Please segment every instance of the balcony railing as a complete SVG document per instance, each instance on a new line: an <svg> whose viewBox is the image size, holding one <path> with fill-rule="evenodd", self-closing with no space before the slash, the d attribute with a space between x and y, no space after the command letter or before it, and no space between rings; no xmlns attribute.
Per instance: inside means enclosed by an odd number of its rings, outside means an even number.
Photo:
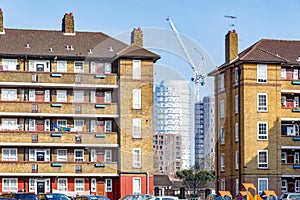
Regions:
<svg viewBox="0 0 300 200"><path fill-rule="evenodd" d="M70 163L66 162L59 162L62 164L59 166L54 166L52 165L58 162L16 162L18 161L10 162L2 162L4 161L0 162L0 174L1 172L10 173L75 173L86 173L90 174L97 173L117 173L117 163L106 163L101 167L97 167L95 162ZM79 170L79 167L81 171L77 171Z"/></svg>

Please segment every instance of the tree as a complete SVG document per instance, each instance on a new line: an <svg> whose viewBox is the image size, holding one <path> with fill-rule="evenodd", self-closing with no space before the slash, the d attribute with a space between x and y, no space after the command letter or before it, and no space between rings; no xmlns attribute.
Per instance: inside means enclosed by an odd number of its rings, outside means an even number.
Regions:
<svg viewBox="0 0 300 200"><path fill-rule="evenodd" d="M189 191L191 189L193 189L193 196L198 196L198 188L202 185L206 184L209 181L213 181L215 178L215 176L213 171L209 171L201 170L198 162L197 161L193 167L193 168L185 170L178 171L176 172L176 176L184 181L184 184L188 187Z"/></svg>

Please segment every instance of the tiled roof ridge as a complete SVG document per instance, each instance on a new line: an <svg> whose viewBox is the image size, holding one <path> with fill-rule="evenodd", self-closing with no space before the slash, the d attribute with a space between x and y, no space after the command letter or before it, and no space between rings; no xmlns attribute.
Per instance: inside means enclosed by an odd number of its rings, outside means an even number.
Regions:
<svg viewBox="0 0 300 200"><path fill-rule="evenodd" d="M258 47L257 49L266 53L280 59L285 60L283 61L289 62L289 60L283 57L278 54L276 54L272 52L262 48Z"/></svg>
<svg viewBox="0 0 300 200"><path fill-rule="evenodd" d="M5 30L18 31L27 31L42 32L56 32L61 33L63 34L64 32L60 30L56 30L52 29L54 30L44 29L38 29L22 28L5 28ZM100 31L75 31L75 35L77 33L81 33L96 34L102 34L108 37L112 37Z"/></svg>

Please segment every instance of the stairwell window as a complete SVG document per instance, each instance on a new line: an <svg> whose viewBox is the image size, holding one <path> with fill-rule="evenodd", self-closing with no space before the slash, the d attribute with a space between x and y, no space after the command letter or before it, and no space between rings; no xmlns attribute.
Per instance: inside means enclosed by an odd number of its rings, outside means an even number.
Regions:
<svg viewBox="0 0 300 200"><path fill-rule="evenodd" d="M238 142L239 140L239 130L238 123L235 123L235 142Z"/></svg>
<svg viewBox="0 0 300 200"><path fill-rule="evenodd" d="M133 132L132 137L135 138L141 138L141 119L137 118L135 119L133 119Z"/></svg>
<svg viewBox="0 0 300 200"><path fill-rule="evenodd" d="M257 64L257 82L260 83L266 83L267 81L267 65L265 64Z"/></svg>
<svg viewBox="0 0 300 200"><path fill-rule="evenodd" d="M268 123L266 122L258 122L258 127L257 125L258 131L258 140L268 140Z"/></svg>
<svg viewBox="0 0 300 200"><path fill-rule="evenodd" d="M259 150L258 153L258 169L268 169L268 150Z"/></svg>
<svg viewBox="0 0 300 200"><path fill-rule="evenodd" d="M220 162L221 168L221 172L224 172L225 170L225 155L226 154L222 153L220 158L221 164Z"/></svg>
<svg viewBox="0 0 300 200"><path fill-rule="evenodd" d="M239 106L238 103L238 95L235 95L235 112L237 115Z"/></svg>
<svg viewBox="0 0 300 200"><path fill-rule="evenodd" d="M225 114L225 105L224 100L221 100L220 103L220 118L223 119Z"/></svg>
<svg viewBox="0 0 300 200"><path fill-rule="evenodd" d="M141 60L133 60L133 65L132 74L132 78L136 80L140 80L141 78Z"/></svg>
<svg viewBox="0 0 300 200"><path fill-rule="evenodd" d="M235 153L235 169L239 169L239 153L237 150Z"/></svg>
<svg viewBox="0 0 300 200"><path fill-rule="evenodd" d="M223 145L225 144L225 136L224 127L221 127L220 130L220 144Z"/></svg>
<svg viewBox="0 0 300 200"><path fill-rule="evenodd" d="M257 96L257 104L258 108L257 108L259 112L267 112L268 110L268 98L267 93L258 93Z"/></svg>
<svg viewBox="0 0 300 200"><path fill-rule="evenodd" d="M258 178L258 194L260 195L263 191L267 191L268 189L268 178Z"/></svg>
<svg viewBox="0 0 300 200"><path fill-rule="evenodd" d="M132 108L135 109L141 109L141 89L133 89L133 103Z"/></svg>
<svg viewBox="0 0 300 200"><path fill-rule="evenodd" d="M133 148L133 168L141 168L141 148Z"/></svg>
<svg viewBox="0 0 300 200"><path fill-rule="evenodd" d="M224 91L225 90L224 81L225 81L224 78L224 74L220 74L220 91Z"/></svg>

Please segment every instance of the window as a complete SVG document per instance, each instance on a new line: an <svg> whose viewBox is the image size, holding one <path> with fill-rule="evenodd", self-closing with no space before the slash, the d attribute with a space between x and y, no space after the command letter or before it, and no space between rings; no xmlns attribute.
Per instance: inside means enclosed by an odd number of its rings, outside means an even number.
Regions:
<svg viewBox="0 0 300 200"><path fill-rule="evenodd" d="M1 100L17 100L17 89L1 89L1 95L2 93L1 97Z"/></svg>
<svg viewBox="0 0 300 200"><path fill-rule="evenodd" d="M84 162L84 150L80 149L75 149L74 152L74 161L77 162Z"/></svg>
<svg viewBox="0 0 300 200"><path fill-rule="evenodd" d="M286 69L285 68L281 68L281 79L286 79Z"/></svg>
<svg viewBox="0 0 300 200"><path fill-rule="evenodd" d="M17 192L18 190L17 180L19 179L16 178L2 178L2 192Z"/></svg>
<svg viewBox="0 0 300 200"><path fill-rule="evenodd" d="M238 123L235 123L235 141L238 142L239 140L239 130Z"/></svg>
<svg viewBox="0 0 300 200"><path fill-rule="evenodd" d="M239 179L236 179L235 183L236 182L235 188L236 186L236 192L235 190L237 196L239 193Z"/></svg>
<svg viewBox="0 0 300 200"><path fill-rule="evenodd" d="M281 186L282 192L287 192L287 180L282 180L282 188Z"/></svg>
<svg viewBox="0 0 300 200"><path fill-rule="evenodd" d="M225 136L224 127L221 127L220 130L220 143L221 145L225 144Z"/></svg>
<svg viewBox="0 0 300 200"><path fill-rule="evenodd" d="M57 94L56 99L57 97L56 101L59 102L67 102L67 91L65 90L57 90Z"/></svg>
<svg viewBox="0 0 300 200"><path fill-rule="evenodd" d="M141 109L141 89L133 89L133 109Z"/></svg>
<svg viewBox="0 0 300 200"><path fill-rule="evenodd" d="M74 95L73 103L74 102L80 102L80 103L84 102L84 91L74 91L73 95Z"/></svg>
<svg viewBox="0 0 300 200"><path fill-rule="evenodd" d="M112 179L105 179L105 192L112 192Z"/></svg>
<svg viewBox="0 0 300 200"><path fill-rule="evenodd" d="M268 140L268 123L266 122L258 122L258 140Z"/></svg>
<svg viewBox="0 0 300 200"><path fill-rule="evenodd" d="M260 112L267 112L268 110L268 103L267 94L265 93L259 93L257 94L258 110Z"/></svg>
<svg viewBox="0 0 300 200"><path fill-rule="evenodd" d="M74 72L80 73L84 73L84 63L83 62L75 61L74 64Z"/></svg>
<svg viewBox="0 0 300 200"><path fill-rule="evenodd" d="M141 168L141 149L139 148L133 148L133 167L136 168Z"/></svg>
<svg viewBox="0 0 300 200"><path fill-rule="evenodd" d="M225 155L223 152L221 155L220 161L221 161L220 165L221 163L221 170L222 172L225 171Z"/></svg>
<svg viewBox="0 0 300 200"><path fill-rule="evenodd" d="M258 194L260 195L264 190L268 190L268 178L258 178Z"/></svg>
<svg viewBox="0 0 300 200"><path fill-rule="evenodd" d="M133 178L133 194L140 194L141 192L141 178Z"/></svg>
<svg viewBox="0 0 300 200"><path fill-rule="evenodd" d="M220 91L224 91L225 90L224 85L224 74L220 74Z"/></svg>
<svg viewBox="0 0 300 200"><path fill-rule="evenodd" d="M282 96L281 99L281 105L284 107L286 107L286 96Z"/></svg>
<svg viewBox="0 0 300 200"><path fill-rule="evenodd" d="M221 179L220 182L220 186L221 190L226 190L225 187L225 179Z"/></svg>
<svg viewBox="0 0 300 200"><path fill-rule="evenodd" d="M237 150L235 153L235 169L239 169L239 153Z"/></svg>
<svg viewBox="0 0 300 200"><path fill-rule="evenodd" d="M32 71L48 72L50 72L50 61L40 60L29 60L29 69L27 70Z"/></svg>
<svg viewBox="0 0 300 200"><path fill-rule="evenodd" d="M75 191L84 191L85 190L84 185L84 178L75 178Z"/></svg>
<svg viewBox="0 0 300 200"><path fill-rule="evenodd" d="M238 106L239 108L238 101L238 95L236 95L235 98L235 113L238 113Z"/></svg>
<svg viewBox="0 0 300 200"><path fill-rule="evenodd" d="M106 122L105 120L105 128L104 132L112 132L112 121L111 120L107 120Z"/></svg>
<svg viewBox="0 0 300 200"><path fill-rule="evenodd" d="M111 63L105 63L105 73L111 73Z"/></svg>
<svg viewBox="0 0 300 200"><path fill-rule="evenodd" d="M30 178L29 181L29 192L33 192L34 193L36 188L35 181L35 179Z"/></svg>
<svg viewBox="0 0 300 200"><path fill-rule="evenodd" d="M295 183L295 192L299 192L300 190L299 191L300 181L298 180L296 180Z"/></svg>
<svg viewBox="0 0 300 200"><path fill-rule="evenodd" d="M57 61L57 72L67 72L67 61Z"/></svg>
<svg viewBox="0 0 300 200"><path fill-rule="evenodd" d="M133 132L132 137L135 138L141 138L141 119L140 119L136 118L138 119L133 119Z"/></svg>
<svg viewBox="0 0 300 200"><path fill-rule="evenodd" d="M281 155L281 162L282 164L286 164L286 152L282 152Z"/></svg>
<svg viewBox="0 0 300 200"><path fill-rule="evenodd" d="M57 126L60 127L67 127L67 120L57 120Z"/></svg>
<svg viewBox="0 0 300 200"><path fill-rule="evenodd" d="M104 95L104 103L111 103L112 101L112 92L105 92Z"/></svg>
<svg viewBox="0 0 300 200"><path fill-rule="evenodd" d="M294 163L299 164L299 152L295 152L294 159Z"/></svg>
<svg viewBox="0 0 300 200"><path fill-rule="evenodd" d="M2 130L18 130L17 121L17 119L13 118L2 118Z"/></svg>
<svg viewBox="0 0 300 200"><path fill-rule="evenodd" d="M57 149L57 161L67 161L67 149Z"/></svg>
<svg viewBox="0 0 300 200"><path fill-rule="evenodd" d="M267 65L265 64L257 64L257 82L260 83L266 83L267 81Z"/></svg>
<svg viewBox="0 0 300 200"><path fill-rule="evenodd" d="M141 60L133 60L133 66L132 77L133 79L140 80L141 78Z"/></svg>
<svg viewBox="0 0 300 200"><path fill-rule="evenodd" d="M234 75L234 83L237 84L238 82L239 73L239 69L237 68L235 68Z"/></svg>
<svg viewBox="0 0 300 200"><path fill-rule="evenodd" d="M2 62L3 70L17 70L17 59L2 59Z"/></svg>
<svg viewBox="0 0 300 200"><path fill-rule="evenodd" d="M112 150L105 150L105 162L112 162Z"/></svg>
<svg viewBox="0 0 300 200"><path fill-rule="evenodd" d="M267 169L268 167L268 151L266 150L259 150L258 153L258 168L261 169Z"/></svg>
<svg viewBox="0 0 300 200"><path fill-rule="evenodd" d="M297 108L299 107L299 98L300 97L296 96L294 98L294 107Z"/></svg>
<svg viewBox="0 0 300 200"><path fill-rule="evenodd" d="M3 148L2 151L2 161L15 161L19 160L17 158L17 149L9 149Z"/></svg>
<svg viewBox="0 0 300 200"><path fill-rule="evenodd" d="M224 108L224 100L221 100L220 103L220 117L221 119L224 118L225 113Z"/></svg>
<svg viewBox="0 0 300 200"><path fill-rule="evenodd" d="M84 120L74 120L74 130L78 132L79 131L83 131L84 124Z"/></svg>
<svg viewBox="0 0 300 200"><path fill-rule="evenodd" d="M57 184L58 186L57 187L58 191L68 191L68 185L67 178L58 178L57 180Z"/></svg>

